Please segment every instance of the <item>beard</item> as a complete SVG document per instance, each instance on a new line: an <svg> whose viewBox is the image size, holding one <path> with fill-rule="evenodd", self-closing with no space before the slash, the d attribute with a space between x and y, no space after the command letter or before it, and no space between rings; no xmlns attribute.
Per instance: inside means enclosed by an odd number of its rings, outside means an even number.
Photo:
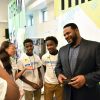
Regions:
<svg viewBox="0 0 100 100"><path fill-rule="evenodd" d="M72 46L76 45L76 42L78 38L76 34L72 37L72 38L70 42L68 43Z"/></svg>

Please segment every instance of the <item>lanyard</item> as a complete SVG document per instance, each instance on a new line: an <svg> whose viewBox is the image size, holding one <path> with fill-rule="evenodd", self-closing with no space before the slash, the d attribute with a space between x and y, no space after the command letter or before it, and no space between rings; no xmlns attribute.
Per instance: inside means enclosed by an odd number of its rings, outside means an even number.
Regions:
<svg viewBox="0 0 100 100"><path fill-rule="evenodd" d="M51 66L54 73L55 73L54 67L52 66L54 66L53 63L54 63L51 59L50 54L48 58L49 59L50 65Z"/></svg>
<svg viewBox="0 0 100 100"><path fill-rule="evenodd" d="M34 70L35 68L35 59L34 54L33 56L29 57L30 62L30 66L32 66ZM33 58L31 61L31 57Z"/></svg>

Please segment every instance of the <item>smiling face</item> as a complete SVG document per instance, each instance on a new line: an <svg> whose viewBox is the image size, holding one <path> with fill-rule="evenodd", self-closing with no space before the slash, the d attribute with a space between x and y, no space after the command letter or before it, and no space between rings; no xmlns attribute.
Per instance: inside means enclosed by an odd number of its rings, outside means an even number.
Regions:
<svg viewBox="0 0 100 100"><path fill-rule="evenodd" d="M64 31L63 29L64 36L68 43L73 46L74 45L77 43L78 37L78 29L72 29L70 25L69 27L64 28Z"/></svg>
<svg viewBox="0 0 100 100"><path fill-rule="evenodd" d="M16 48L14 44L10 44L8 48L5 49L5 50L8 54L10 56L14 56L16 52Z"/></svg>
<svg viewBox="0 0 100 100"><path fill-rule="evenodd" d="M32 42L27 42L27 44L26 42L24 46L27 54L33 54L33 49L34 47Z"/></svg>
<svg viewBox="0 0 100 100"><path fill-rule="evenodd" d="M56 51L57 44L53 41L52 40L48 40L47 42L46 40L46 45L49 52L52 53Z"/></svg>

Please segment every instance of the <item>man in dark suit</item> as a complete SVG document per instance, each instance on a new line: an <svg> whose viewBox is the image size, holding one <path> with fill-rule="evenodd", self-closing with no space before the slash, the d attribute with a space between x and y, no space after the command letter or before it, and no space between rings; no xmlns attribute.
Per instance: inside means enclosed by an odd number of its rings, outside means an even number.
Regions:
<svg viewBox="0 0 100 100"><path fill-rule="evenodd" d="M63 29L65 39L66 39L68 43L67 45L60 48L58 55L58 60L57 65L55 69L55 72L60 83L63 84L64 90L64 99L62 100L100 100L100 88L99 84L100 78L100 43L86 40L82 38L81 37L77 25L73 23L68 23L70 24L65 25Z"/></svg>

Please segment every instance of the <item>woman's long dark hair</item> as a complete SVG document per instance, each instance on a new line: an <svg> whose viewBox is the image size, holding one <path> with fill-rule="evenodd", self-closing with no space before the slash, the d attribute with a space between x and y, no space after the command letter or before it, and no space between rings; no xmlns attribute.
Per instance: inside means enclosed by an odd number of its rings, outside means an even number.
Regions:
<svg viewBox="0 0 100 100"><path fill-rule="evenodd" d="M4 41L1 45L0 50L0 59L2 62L4 67L9 74L12 74L12 68L10 60L10 56L9 55L6 51L6 50L12 43L8 41Z"/></svg>

